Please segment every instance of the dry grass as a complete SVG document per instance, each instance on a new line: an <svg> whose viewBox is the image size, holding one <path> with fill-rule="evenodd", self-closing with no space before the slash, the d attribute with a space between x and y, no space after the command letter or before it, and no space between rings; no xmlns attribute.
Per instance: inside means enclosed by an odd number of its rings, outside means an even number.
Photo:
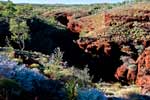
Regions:
<svg viewBox="0 0 150 100"><path fill-rule="evenodd" d="M81 23L83 27L81 34L83 32L87 33L83 35L86 37L91 36L89 37L93 36L93 37L103 29L105 28L104 23L105 25L104 20L105 22L104 17L104 13L100 13L102 14L91 15L86 17L81 17L83 18L78 19Z"/></svg>
<svg viewBox="0 0 150 100"><path fill-rule="evenodd" d="M127 86L123 86L119 83L112 83L114 84L106 83L98 83L97 82L96 87L102 91L109 97L114 97L123 98L127 98L132 94L140 94L140 88L134 85Z"/></svg>

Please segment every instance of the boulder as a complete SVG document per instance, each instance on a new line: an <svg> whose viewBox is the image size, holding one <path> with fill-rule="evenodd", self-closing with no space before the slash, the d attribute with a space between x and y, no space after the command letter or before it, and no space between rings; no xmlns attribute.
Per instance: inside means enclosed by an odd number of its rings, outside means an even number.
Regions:
<svg viewBox="0 0 150 100"><path fill-rule="evenodd" d="M137 68L136 62L129 56L121 56L120 60L121 59L123 63L120 67L117 68L115 75L116 79L124 83L129 84L134 83L136 78L136 74Z"/></svg>

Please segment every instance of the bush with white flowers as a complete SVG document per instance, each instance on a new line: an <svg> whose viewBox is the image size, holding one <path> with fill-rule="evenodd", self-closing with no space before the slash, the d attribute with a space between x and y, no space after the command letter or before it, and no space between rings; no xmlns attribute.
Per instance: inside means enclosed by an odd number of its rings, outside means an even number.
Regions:
<svg viewBox="0 0 150 100"><path fill-rule="evenodd" d="M23 89L30 92L34 92L38 90L39 89L46 90L44 91L48 90L50 91L52 87L50 83L53 81L50 81L47 77L46 78L43 74L39 73L39 71L32 69L27 68L24 64L20 65L19 66L17 62L12 61L5 56L1 56L0 54L0 76L15 80Z"/></svg>

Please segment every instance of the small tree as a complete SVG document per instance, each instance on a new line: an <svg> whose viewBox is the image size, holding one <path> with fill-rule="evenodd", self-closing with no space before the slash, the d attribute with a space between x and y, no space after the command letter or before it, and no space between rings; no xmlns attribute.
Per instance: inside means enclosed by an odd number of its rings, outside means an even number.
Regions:
<svg viewBox="0 0 150 100"><path fill-rule="evenodd" d="M25 47L25 42L24 41L29 39L29 33L28 35L29 30L29 26L28 28L26 21L20 18L16 18L15 20L15 18L11 18L9 22L10 28L9 26L9 30L12 34L11 36L11 40L12 40L18 44L21 50L23 50Z"/></svg>

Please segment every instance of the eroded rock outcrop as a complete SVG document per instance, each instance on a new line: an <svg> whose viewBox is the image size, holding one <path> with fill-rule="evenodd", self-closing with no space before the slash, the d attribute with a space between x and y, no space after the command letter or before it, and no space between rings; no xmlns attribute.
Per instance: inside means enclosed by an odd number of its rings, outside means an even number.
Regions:
<svg viewBox="0 0 150 100"><path fill-rule="evenodd" d="M68 25L67 23L67 28L73 32L76 33L80 33L81 31L82 26L79 22L71 20L72 21L69 21Z"/></svg>
<svg viewBox="0 0 150 100"><path fill-rule="evenodd" d="M133 41L127 41L124 43L122 43L126 41L119 42L113 42L109 39L102 40L102 38L79 38L81 39L76 39L74 42L82 52L81 56L79 58L80 62L85 62L80 65L85 64L89 66L91 76L94 76L93 81L99 81L100 78L105 81L111 81L116 79L123 83L130 84L135 83L140 86L144 86L142 85L145 84L150 83L150 75L146 73L150 73L149 70L150 66L149 61L150 63L150 52L148 52L146 47L150 45L149 41L143 40L144 41L138 40L136 40L140 43L134 43L134 39ZM116 23L113 22L119 22L119 24L122 24L127 25L127 29L133 28L135 23L134 22L136 21L140 23L142 23L138 27L146 29L145 33L146 32L150 32L149 31L150 26L148 22L150 22L150 11L144 10L145 11L137 10L136 9L137 14L141 14L142 13L144 15L133 16L135 10L131 10L132 14L126 15L118 15L104 14L105 16L105 25L110 26ZM61 24L65 25L71 32L76 33L80 33L83 26L80 22L76 21L70 17L69 18L67 14L60 13L62 14L57 14L56 20L61 21L65 21L61 18L65 18L66 22ZM124 44L130 48L129 52L123 52L122 49L127 49L122 47ZM144 48L146 48L144 52L143 51ZM62 20L57 20L60 18ZM138 55L139 57L137 61L137 59ZM141 81L141 80L145 80L146 81ZM122 34L120 37L122 38ZM146 86L143 87L147 87L147 84ZM130 52L131 54L128 53ZM142 54L140 53L143 52ZM144 65L145 67L142 66Z"/></svg>
<svg viewBox="0 0 150 100"><path fill-rule="evenodd" d="M115 75L116 78L123 83L127 83L130 84L135 82L136 76L137 66L135 60L134 60L129 56L122 56L121 59L123 63L120 67L117 68Z"/></svg>
<svg viewBox="0 0 150 100"><path fill-rule="evenodd" d="M71 13L63 12L58 12L60 13L56 13L54 16L57 21L66 26L67 26L67 25L70 19L71 21L72 17L72 14Z"/></svg>
<svg viewBox="0 0 150 100"><path fill-rule="evenodd" d="M81 28L82 28L81 24L77 21L74 20L73 15L72 13L62 12L58 12L60 13L56 13L55 16L54 16L57 21L64 25L72 32L77 33L81 32Z"/></svg>
<svg viewBox="0 0 150 100"><path fill-rule="evenodd" d="M147 47L144 51L139 57L137 60L138 66L138 71L137 75L136 84L141 87L142 87L142 92L145 93L150 93L150 84L149 86L150 82L150 47Z"/></svg>
<svg viewBox="0 0 150 100"><path fill-rule="evenodd" d="M146 10L134 9L127 9L125 10L117 11L117 13L115 12L111 13L111 12L106 13L105 16L105 20L106 18L105 23L106 21L107 25L110 25L114 23L114 22L118 22L116 23L120 22L124 23L136 21L139 22L149 22L150 20L150 10Z"/></svg>
<svg viewBox="0 0 150 100"><path fill-rule="evenodd" d="M90 56L90 58L87 62L87 63L89 67L91 76L93 76L93 81L96 82L100 80L100 78L104 81L113 81L115 80L114 75L115 72L117 68L121 63L120 59L119 59L122 52L121 51L117 43L106 41L102 41L98 39L92 38L86 38L88 39L83 39L77 40L77 43L82 50L84 50L84 52Z"/></svg>

